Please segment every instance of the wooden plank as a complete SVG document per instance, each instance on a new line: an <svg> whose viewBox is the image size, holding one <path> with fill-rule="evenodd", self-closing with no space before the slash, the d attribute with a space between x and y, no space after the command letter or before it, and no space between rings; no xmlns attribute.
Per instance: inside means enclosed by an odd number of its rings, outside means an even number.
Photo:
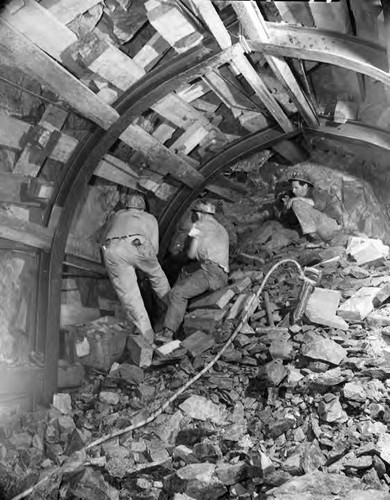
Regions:
<svg viewBox="0 0 390 500"><path fill-rule="evenodd" d="M138 80L145 74L145 70L124 53L117 48L109 44L94 33L91 33L70 48L69 53L75 62L82 61L86 68L93 72L114 85L119 89L123 91L127 90L132 84Z"/></svg>
<svg viewBox="0 0 390 500"><path fill-rule="evenodd" d="M206 82L201 80L194 83L188 85L176 92L182 99L189 103L201 97L210 91L210 90Z"/></svg>
<svg viewBox="0 0 390 500"><path fill-rule="evenodd" d="M170 122L186 131L170 148L172 151L187 155L190 152L212 131L221 143L224 144L228 142L223 133L216 127L199 111L190 104L181 98L175 93L170 93L152 106L152 109Z"/></svg>
<svg viewBox="0 0 390 500"><path fill-rule="evenodd" d="M230 35L223 23L216 10L210 0L190 0L191 5L195 7L196 13L199 16L201 16L219 45L223 49L225 49L232 45L232 43Z"/></svg>
<svg viewBox="0 0 390 500"><path fill-rule="evenodd" d="M55 18L54 15L33 0L24 0L24 2L18 3L12 3L7 7L2 15L12 26L25 36L33 43L39 47L58 61L63 62L63 52L70 46L77 41L77 37L74 33Z"/></svg>
<svg viewBox="0 0 390 500"><path fill-rule="evenodd" d="M242 74L273 117L277 121L284 131L288 132L294 129L292 124L276 100L270 92L259 75L255 70L251 64L246 58L243 53L233 59L232 63L237 70ZM231 45L231 37L210 0L191 0L192 5L195 5L199 13L222 49L225 49Z"/></svg>
<svg viewBox="0 0 390 500"><path fill-rule="evenodd" d="M151 135L144 131L140 126L131 124L121 135L120 139L135 150L142 152L155 169L163 168L164 174L167 170L174 178L191 187L196 187L202 184L205 178L184 160L176 155L158 141Z"/></svg>
<svg viewBox="0 0 390 500"><path fill-rule="evenodd" d="M390 6L388 0L381 0L381 2L383 13L384 18L385 36L386 43L387 63L387 68L386 66L387 71L390 71Z"/></svg>
<svg viewBox="0 0 390 500"><path fill-rule="evenodd" d="M0 212L0 237L36 248L47 250L50 250L53 233L48 228L12 217Z"/></svg>
<svg viewBox="0 0 390 500"><path fill-rule="evenodd" d="M0 201L7 202L21 202L21 190L23 186L28 184L28 179L23 176L4 173L0 173Z"/></svg>
<svg viewBox="0 0 390 500"><path fill-rule="evenodd" d="M310 103L300 87L287 63L284 59L267 55L266 59L273 72L283 83L289 91L291 97L307 123L312 126L318 125L318 121L316 115L311 106ZM260 44L266 43L270 38L272 41L272 36L269 36L267 26L261 13L255 2L251 1L242 2L238 1L232 1L231 4L236 12L241 24L250 40L258 42Z"/></svg>
<svg viewBox="0 0 390 500"><path fill-rule="evenodd" d="M221 70L213 69L212 71L205 74L202 78L209 87L232 112L233 116L237 118L245 111L258 111L254 103L241 91L239 86L234 86L233 84L229 84L226 73L222 77ZM232 74L230 78L234 78Z"/></svg>
<svg viewBox="0 0 390 500"><path fill-rule="evenodd" d="M293 131L294 127L290 120L274 97L272 95L262 79L244 55L242 55L235 58L233 61L236 67L243 75L269 112L285 132Z"/></svg>
<svg viewBox="0 0 390 500"><path fill-rule="evenodd" d="M129 171L128 164L116 158L111 155L106 155L99 163L97 167L94 172L94 175L118 184L119 185L125 186L137 191L141 191L138 188L138 182L139 176L132 175Z"/></svg>
<svg viewBox="0 0 390 500"><path fill-rule="evenodd" d="M23 35L10 26L5 20L0 18L0 50L7 54L7 55L19 69L26 72L37 79L56 93L79 113L96 123L104 129L108 129L119 117L118 113L62 67L40 49L34 45Z"/></svg>
<svg viewBox="0 0 390 500"><path fill-rule="evenodd" d="M163 144L170 139L176 130L176 127L174 127L167 123L161 123L152 134L157 140Z"/></svg>
<svg viewBox="0 0 390 500"><path fill-rule="evenodd" d="M27 134L31 127L31 125L27 123L17 119L9 116L0 111L0 145L9 148L19 150L22 146L22 141L23 137Z"/></svg>
<svg viewBox="0 0 390 500"><path fill-rule="evenodd" d="M68 24L79 15L87 11L102 1L100 0L42 0L41 5L46 9L60 22L64 24Z"/></svg>
<svg viewBox="0 0 390 500"><path fill-rule="evenodd" d="M252 50L256 50L282 57L291 57L331 64L367 75L381 82L390 87L390 75L387 71L387 57L385 49L380 46L352 36L337 34L329 31L314 29L279 25L274 23L267 23L267 28L270 36L269 40L263 42L255 41L248 41L248 45Z"/></svg>
<svg viewBox="0 0 390 500"><path fill-rule="evenodd" d="M195 122L171 145L169 149L175 153L179 153L187 155L209 134L209 129L198 122Z"/></svg>
<svg viewBox="0 0 390 500"><path fill-rule="evenodd" d="M170 46L166 40L158 33L155 33L151 38L134 57L132 60L146 71L150 71L159 61L163 56L170 48Z"/></svg>
<svg viewBox="0 0 390 500"><path fill-rule="evenodd" d="M141 175L139 180L138 185L145 190L151 192L153 195L162 200L166 201L179 189L176 187L171 185L164 181L164 177L160 175L153 172L151 172L147 175ZM146 168L144 172L146 174Z"/></svg>
<svg viewBox="0 0 390 500"><path fill-rule="evenodd" d="M156 0L148 0L145 4L148 19L150 23L154 28L178 53L184 52L197 45L202 41L203 37L197 30L192 21L183 12L181 8L173 3L163 2Z"/></svg>
<svg viewBox="0 0 390 500"><path fill-rule="evenodd" d="M164 118L173 124L185 130L191 127L196 121L203 125L209 125L210 121L201 113L175 93L170 93L151 106L152 109Z"/></svg>

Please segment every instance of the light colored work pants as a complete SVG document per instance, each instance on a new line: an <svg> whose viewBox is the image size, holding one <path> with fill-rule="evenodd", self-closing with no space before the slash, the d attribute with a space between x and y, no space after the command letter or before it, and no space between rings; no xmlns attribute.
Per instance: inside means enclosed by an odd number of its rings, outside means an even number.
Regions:
<svg viewBox="0 0 390 500"><path fill-rule="evenodd" d="M188 300L210 290L214 291L226 286L228 279L228 275L223 269L213 262L208 261L202 263L196 271L190 274L182 273L169 295L169 304L164 321L164 327L176 332L183 320L186 310L188 304Z"/></svg>
<svg viewBox="0 0 390 500"><path fill-rule="evenodd" d="M115 290L123 306L130 321L135 324L139 331L148 341L152 341L154 336L153 330L139 288L135 269L139 269L145 273L151 283L153 289L159 298L163 299L170 290L170 286L166 277L159 263L156 255L150 241L141 236L133 236L124 239L111 241L108 246L103 246L103 250L104 258L107 270ZM136 238L141 242L141 246L134 246L133 243Z"/></svg>
<svg viewBox="0 0 390 500"><path fill-rule="evenodd" d="M336 220L333 219L316 209L305 201L297 200L292 203L292 208L299 222L303 234L316 233L323 241L331 241L340 229L340 227Z"/></svg>

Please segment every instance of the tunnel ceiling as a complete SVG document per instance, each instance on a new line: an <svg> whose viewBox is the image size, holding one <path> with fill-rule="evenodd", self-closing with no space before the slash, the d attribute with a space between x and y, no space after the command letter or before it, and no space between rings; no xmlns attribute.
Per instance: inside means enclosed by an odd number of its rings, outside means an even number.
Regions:
<svg viewBox="0 0 390 500"><path fill-rule="evenodd" d="M58 342L60 285L63 261L92 270L100 270L85 247L71 234L72 220L91 180L102 179L114 186L146 193L154 201L155 213L160 217L163 250L167 246L175 224L190 202L203 191L229 200L229 192L240 187L217 175L242 156L268 147L292 164L306 158L305 137L312 135L370 144L386 152L390 147L390 116L384 103L389 99L390 26L387 3L350 0L328 3L185 0L170 1L90 0L12 0L3 11L0 18L0 111L3 201L20 208L0 212L1 235L12 248L35 248L41 257L39 307L48 313L41 315L38 330L49 360L46 364L47 395L55 388ZM38 221L32 222L32 208L40 211Z"/></svg>

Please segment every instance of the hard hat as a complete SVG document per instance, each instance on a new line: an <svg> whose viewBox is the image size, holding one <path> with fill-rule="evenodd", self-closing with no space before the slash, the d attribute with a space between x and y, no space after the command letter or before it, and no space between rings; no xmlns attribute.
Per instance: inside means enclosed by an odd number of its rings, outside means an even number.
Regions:
<svg viewBox="0 0 390 500"><path fill-rule="evenodd" d="M201 212L209 214L214 214L216 213L216 209L214 205L210 202L206 201L199 201L193 206L192 211Z"/></svg>
<svg viewBox="0 0 390 500"><path fill-rule="evenodd" d="M145 210L146 206L145 201L143 197L139 195L131 195L129 196L128 196L125 204L126 208L133 208L141 210Z"/></svg>
<svg viewBox="0 0 390 500"><path fill-rule="evenodd" d="M305 183L306 183L311 186L314 186L314 183L310 175L310 174L304 172L294 171L292 174L291 178L287 179L290 181L288 182L297 181Z"/></svg>

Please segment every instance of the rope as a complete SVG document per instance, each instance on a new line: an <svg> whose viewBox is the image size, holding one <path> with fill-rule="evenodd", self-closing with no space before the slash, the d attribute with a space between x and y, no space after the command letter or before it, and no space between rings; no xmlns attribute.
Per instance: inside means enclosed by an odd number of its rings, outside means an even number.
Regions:
<svg viewBox="0 0 390 500"><path fill-rule="evenodd" d="M77 452L81 455L90 449L112 439L142 427L152 422L168 408L177 398L206 373L208 372L221 357L233 342L246 322L248 321L251 311L251 307L261 294L265 285L270 277L277 268L284 264L290 263L295 265L298 271L299 277L303 280L305 277L302 268L298 262L292 259L284 259L273 265L265 276L259 289L252 297L242 312L241 319L239 323L225 344L212 360L204 368L177 391L155 411L149 417L138 423L134 424L122 429L117 430L100 438L93 441ZM61 466L53 470L36 484L23 492L12 498L11 500L21 500L34 491L37 487L42 485L51 477L62 469L65 465L69 465L69 460ZM87 465L87 462L82 463L78 462L73 467L74 470L83 465ZM71 470L67 469L68 473Z"/></svg>

